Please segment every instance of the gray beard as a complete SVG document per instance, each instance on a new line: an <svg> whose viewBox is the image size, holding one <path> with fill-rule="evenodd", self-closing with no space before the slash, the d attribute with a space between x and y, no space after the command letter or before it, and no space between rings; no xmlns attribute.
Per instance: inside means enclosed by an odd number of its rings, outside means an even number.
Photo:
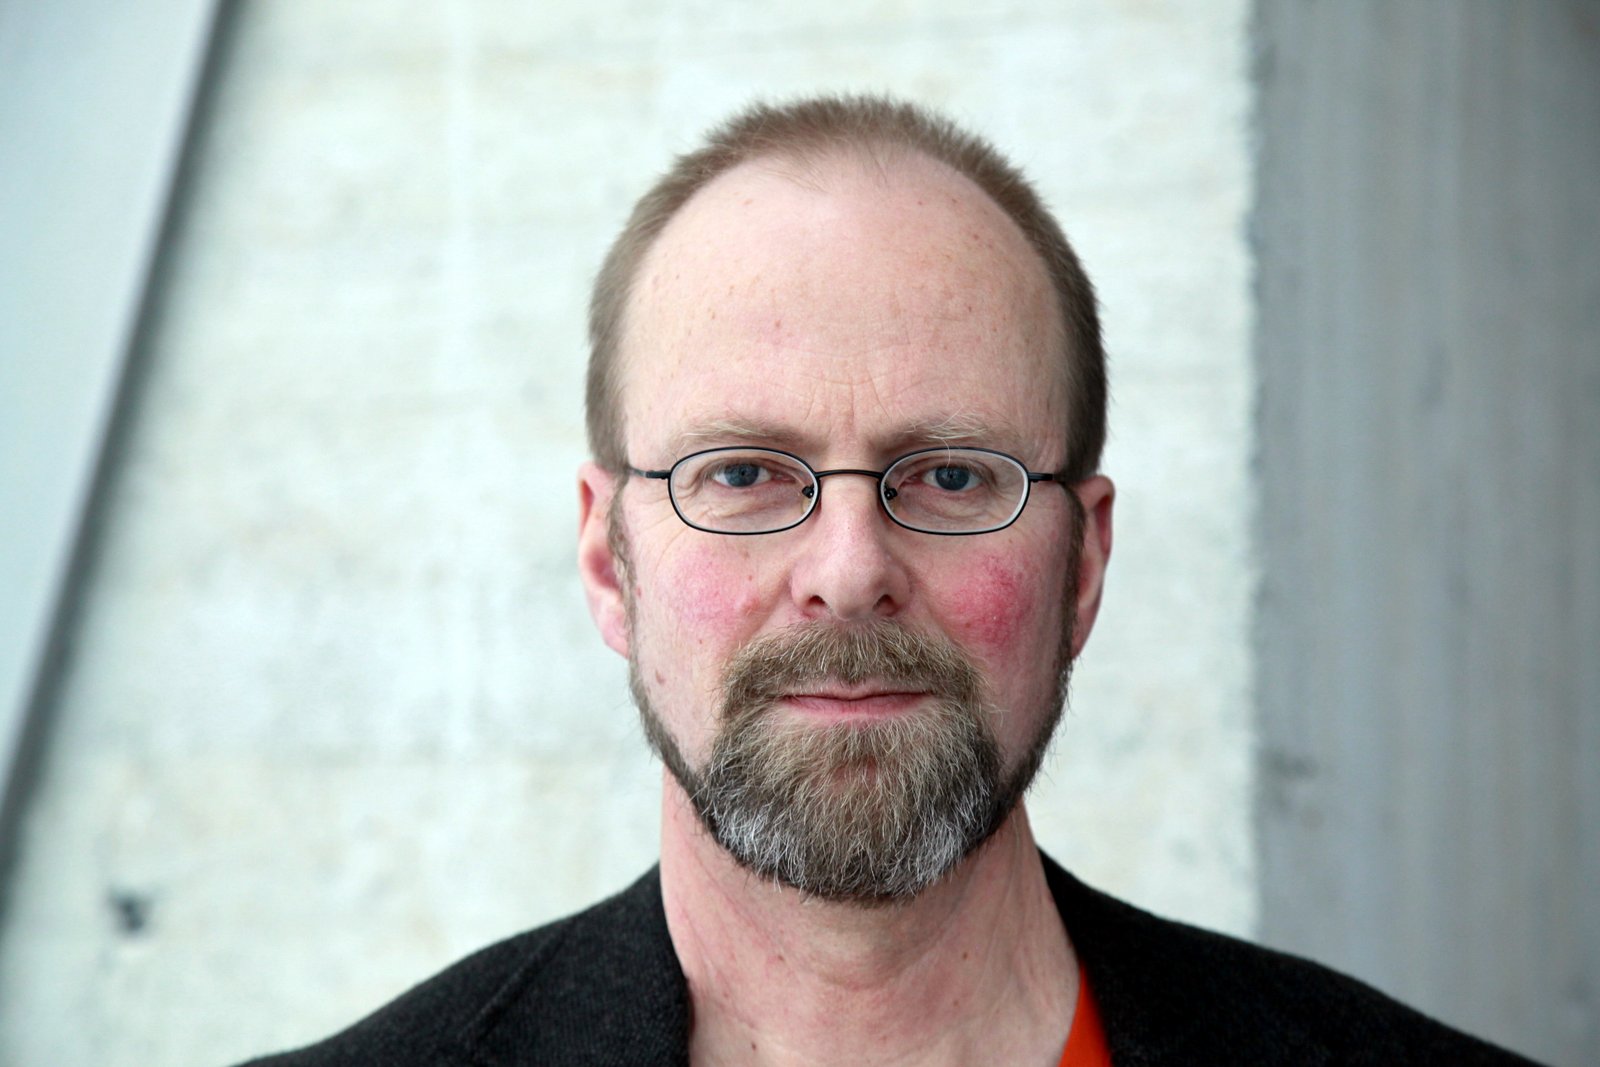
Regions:
<svg viewBox="0 0 1600 1067"><path fill-rule="evenodd" d="M650 701L635 655L629 659L629 683L650 744L685 792L709 833L735 860L754 873L824 899L870 905L907 901L938 881L993 835L1011 813L1037 774L1066 703L1071 667L1078 566L1087 519L1076 495L1068 490L1072 515L1055 695L1017 764L1007 771L989 724L992 711L983 702L981 676L955 646L886 621L857 627L805 623L758 639L735 656L724 672L718 728L704 770L693 769ZM870 681L931 694L927 707L875 721L811 725L778 712L774 705L785 693L830 680L848 685ZM637 639L629 549L617 499L608 514L608 538L620 581L630 635Z"/></svg>
<svg viewBox="0 0 1600 1067"><path fill-rule="evenodd" d="M1017 765L1007 771L992 731L979 673L954 646L887 621L861 628L807 623L768 635L747 646L726 666L718 728L704 768L693 768L652 707L636 666L630 664L630 683L650 743L683 788L710 835L738 862L755 873L823 899L870 904L909 900L936 882L993 835L1010 814L1036 775L1063 708L1067 670L1063 666L1058 696ZM775 708L782 696L828 682L852 685L870 682L896 690L929 693L924 707L876 720L812 724Z"/></svg>

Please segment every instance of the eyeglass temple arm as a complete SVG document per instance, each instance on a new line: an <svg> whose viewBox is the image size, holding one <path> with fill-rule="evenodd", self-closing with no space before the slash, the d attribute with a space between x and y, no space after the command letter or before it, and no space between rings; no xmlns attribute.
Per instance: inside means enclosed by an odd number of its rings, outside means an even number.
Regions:
<svg viewBox="0 0 1600 1067"><path fill-rule="evenodd" d="M630 474L647 478L664 480L670 477L671 470L645 470L636 468L629 466L626 469Z"/></svg>
<svg viewBox="0 0 1600 1067"><path fill-rule="evenodd" d="M1045 482L1051 482L1066 487L1070 487L1089 475L1075 476L1072 470L1062 470L1053 472L1027 472L1027 476L1030 483Z"/></svg>

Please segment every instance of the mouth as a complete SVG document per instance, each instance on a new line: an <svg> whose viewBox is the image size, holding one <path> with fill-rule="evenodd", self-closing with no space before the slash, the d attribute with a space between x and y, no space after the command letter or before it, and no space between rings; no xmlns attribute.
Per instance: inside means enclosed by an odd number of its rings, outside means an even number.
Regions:
<svg viewBox="0 0 1600 1067"><path fill-rule="evenodd" d="M910 712L923 704L930 694L924 691L871 685L855 686L828 685L805 691L786 694L780 701L781 705L805 715L833 719L874 718Z"/></svg>

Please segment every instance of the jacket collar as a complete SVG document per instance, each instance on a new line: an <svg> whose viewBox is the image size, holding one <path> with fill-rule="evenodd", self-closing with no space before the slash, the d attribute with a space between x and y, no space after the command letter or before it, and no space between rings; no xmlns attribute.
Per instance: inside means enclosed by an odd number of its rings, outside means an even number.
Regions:
<svg viewBox="0 0 1600 1067"><path fill-rule="evenodd" d="M1075 950L1090 978L1116 1067L1137 1067L1205 1063L1322 1065L1330 1059L1330 1051L1310 1034L1263 1005L1262 988L1274 979L1260 974L1230 938L1160 919L1088 887L1041 853L1048 884ZM477 1015L463 1038L462 1052L470 1063L559 1065L605 1063L686 1065L691 1013L688 990L666 926L658 869L652 868L629 889L560 925L537 947Z"/></svg>
<svg viewBox="0 0 1600 1067"><path fill-rule="evenodd" d="M687 985L672 945L665 918L658 868L652 868L627 890L556 926L480 1011L460 1041L464 1062L505 1067L523 1064L556 1067L599 1064L686 1065L691 1011Z"/></svg>
<svg viewBox="0 0 1600 1067"><path fill-rule="evenodd" d="M1202 1063L1322 1065L1332 1053L1312 1035L1265 1006L1262 995L1263 979L1233 939L1159 918L1086 886L1041 852L1048 883L1080 963L1088 975L1116 1067L1141 1067Z"/></svg>

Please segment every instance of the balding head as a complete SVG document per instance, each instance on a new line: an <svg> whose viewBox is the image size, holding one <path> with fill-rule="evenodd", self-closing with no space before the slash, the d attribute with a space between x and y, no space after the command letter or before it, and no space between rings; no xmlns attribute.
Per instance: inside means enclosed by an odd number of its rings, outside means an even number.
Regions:
<svg viewBox="0 0 1600 1067"><path fill-rule="evenodd" d="M719 176L758 159L800 183L822 180L844 160L856 168L889 168L909 156L922 156L950 168L978 187L1009 219L1041 262L1055 296L1059 321L1057 358L1066 388L1066 473L1075 480L1097 470L1105 433L1106 388L1103 352L1093 289L1064 235L1026 180L989 145L920 108L875 97L826 97L776 107L761 105L747 110L712 132L702 147L682 157L638 202L627 224L614 243L597 278L590 308L591 354L587 387L587 417L591 451L601 465L616 472L625 467L622 354L630 336L630 310L648 257L665 227L695 195Z"/></svg>

